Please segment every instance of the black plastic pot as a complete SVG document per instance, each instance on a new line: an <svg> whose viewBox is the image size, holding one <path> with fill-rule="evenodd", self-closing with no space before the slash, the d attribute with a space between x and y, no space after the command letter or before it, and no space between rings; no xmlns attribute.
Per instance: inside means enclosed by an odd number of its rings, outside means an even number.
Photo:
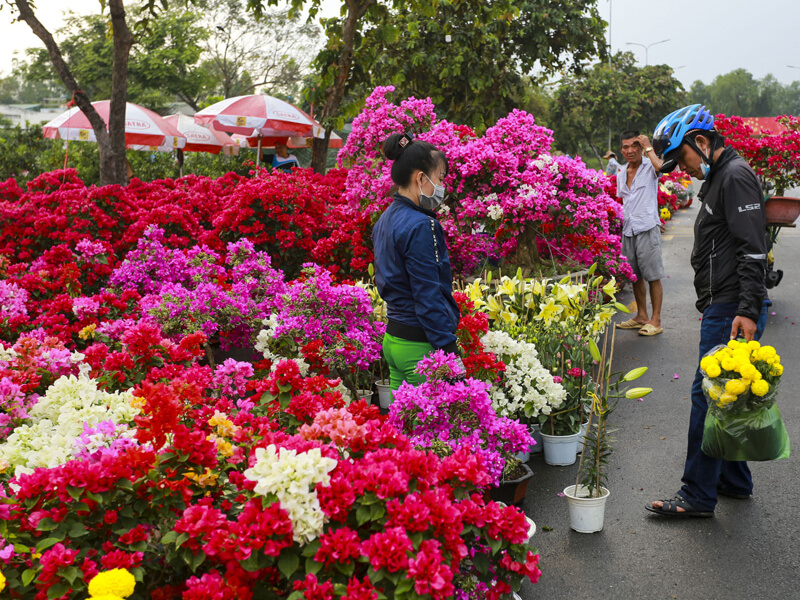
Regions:
<svg viewBox="0 0 800 600"><path fill-rule="evenodd" d="M514 505L519 504L524 501L527 492L529 481L533 477L533 472L527 464L523 463L521 465L527 473L518 479L501 481L500 485L491 489L490 494L491 500L501 502L510 505Z"/></svg>

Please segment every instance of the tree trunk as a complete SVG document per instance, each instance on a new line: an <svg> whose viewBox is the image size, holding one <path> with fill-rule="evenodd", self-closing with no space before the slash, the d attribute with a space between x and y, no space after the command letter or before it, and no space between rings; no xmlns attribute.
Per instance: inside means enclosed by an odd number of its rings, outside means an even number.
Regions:
<svg viewBox="0 0 800 600"><path fill-rule="evenodd" d="M113 33L113 56L111 94L109 114L110 164L114 183L126 184L128 180L127 170L125 137L128 67L130 50L133 44L133 37L127 25L123 0L109 0L108 3Z"/></svg>
<svg viewBox="0 0 800 600"><path fill-rule="evenodd" d="M113 137L102 118L94 108L86 94L80 89L52 35L37 18L27 0L13 0L19 12L18 19L24 21L36 36L44 43L57 74L72 95L72 99L88 119L96 136L100 159L100 180L102 185L127 183L124 135L125 117L124 106L127 87L127 63L132 37L125 21L125 15L122 0L111 0L110 7L114 29L114 72L112 78L111 122L115 121L115 85L122 88L121 145L121 154L118 149L119 139L112 143ZM117 36L122 40L129 40L126 51L124 44L117 48ZM124 50L125 54L122 61L117 59L117 54ZM124 70L118 75L118 66ZM117 97L116 106L119 106L119 93Z"/></svg>
<svg viewBox="0 0 800 600"><path fill-rule="evenodd" d="M314 139L312 165L315 172L324 174L327 161L327 155L333 118L338 114L338 110L345 93L347 81L353 64L354 44L358 22L372 5L376 3L376 0L345 0L348 10L342 32L342 47L335 66L336 73L333 85L325 89L326 99L320 114L320 121L326 130L324 139Z"/></svg>

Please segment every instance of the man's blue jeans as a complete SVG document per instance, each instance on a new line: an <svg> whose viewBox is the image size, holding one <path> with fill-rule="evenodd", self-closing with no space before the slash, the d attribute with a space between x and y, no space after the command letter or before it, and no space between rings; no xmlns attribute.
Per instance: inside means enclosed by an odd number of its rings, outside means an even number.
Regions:
<svg viewBox="0 0 800 600"><path fill-rule="evenodd" d="M702 511L713 511L717 502L717 486L738 494L751 494L753 487L752 477L747 463L742 461L725 461L711 458L704 454L701 449L704 425L707 409L707 401L702 390L702 375L698 366L692 387L692 406L689 426L687 455L684 474L682 480L684 484L679 493L684 499L696 509ZM730 337L730 332L738 304L734 303L712 304L703 313L699 351L700 359L716 345L728 343ZM767 316L767 309L772 303L767 299L763 305L754 339L759 340L766 326Z"/></svg>

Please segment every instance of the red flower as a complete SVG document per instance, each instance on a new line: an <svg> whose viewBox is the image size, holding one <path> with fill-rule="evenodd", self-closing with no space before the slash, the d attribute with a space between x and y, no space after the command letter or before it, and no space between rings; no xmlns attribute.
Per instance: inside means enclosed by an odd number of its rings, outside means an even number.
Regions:
<svg viewBox="0 0 800 600"><path fill-rule="evenodd" d="M321 535L319 539L320 547L313 559L327 566L335 562L343 564L356 559L361 555L361 540L356 532L346 527L344 527Z"/></svg>

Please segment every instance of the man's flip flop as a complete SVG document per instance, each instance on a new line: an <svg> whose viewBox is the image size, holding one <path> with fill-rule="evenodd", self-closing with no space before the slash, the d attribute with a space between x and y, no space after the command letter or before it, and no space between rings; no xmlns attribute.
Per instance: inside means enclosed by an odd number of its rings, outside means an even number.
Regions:
<svg viewBox="0 0 800 600"><path fill-rule="evenodd" d="M643 328L644 325L630 318L629 320L616 324L616 327L620 329L638 329Z"/></svg>
<svg viewBox="0 0 800 600"><path fill-rule="evenodd" d="M656 327L651 324L647 324L642 326L638 333L639 335L648 336L654 336L663 332L663 328L659 327Z"/></svg>
<svg viewBox="0 0 800 600"><path fill-rule="evenodd" d="M663 507L657 507L650 504L645 506L646 510L662 516L685 518L707 518L713 516L713 511L700 511L696 509L680 496L676 496L673 500L663 500ZM678 511L678 508L682 508L684 511Z"/></svg>

